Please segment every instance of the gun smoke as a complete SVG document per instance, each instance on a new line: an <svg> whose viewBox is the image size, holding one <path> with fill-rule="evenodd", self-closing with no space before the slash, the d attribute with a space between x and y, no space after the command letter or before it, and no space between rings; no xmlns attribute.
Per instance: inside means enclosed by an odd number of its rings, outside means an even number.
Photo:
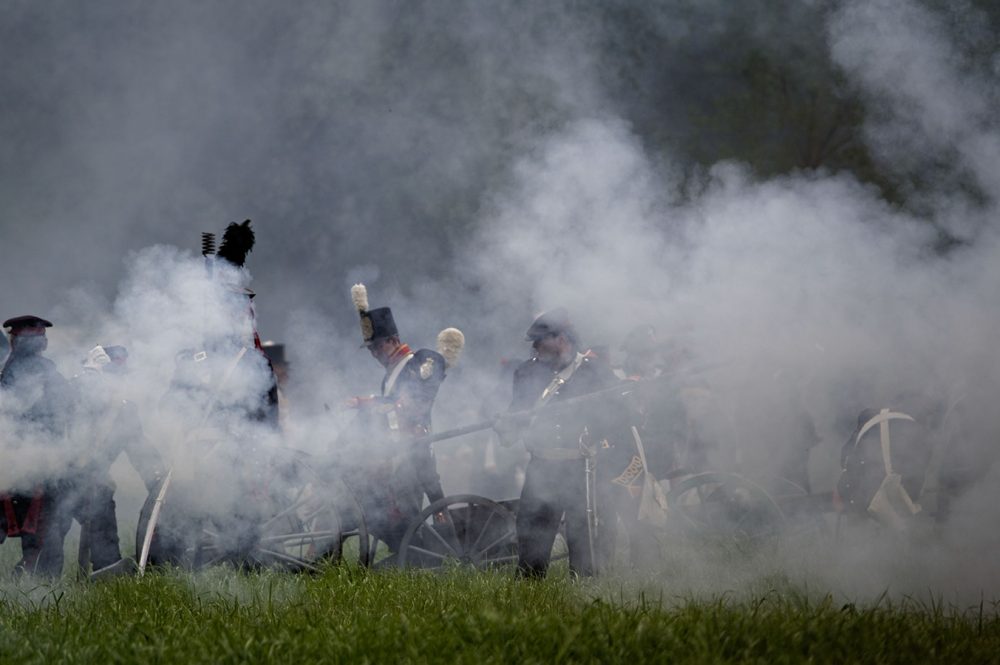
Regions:
<svg viewBox="0 0 1000 665"><path fill-rule="evenodd" d="M616 348L631 327L648 322L679 352L712 394L713 467L764 480L806 446L810 492L832 492L840 469L840 450L862 409L894 406L923 419L943 457L975 472L934 539L916 542L868 533L812 533L781 548L780 555L717 566L707 553L681 545L658 584L673 594L739 593L781 574L793 585L854 599L928 593L961 603L1000 596L995 558L996 489L1000 360L993 351L1000 286L1000 127L994 113L1000 84L995 28L972 3L948 11L918 0L786 4L787 26L772 12L712 3L611 3L613 10L638 14L682 64L725 41L739 24L741 48L800 48L803 29L815 28L835 69L866 101L864 136L881 170L903 181L933 166L934 179L899 187L898 201L846 171L800 170L765 176L737 160L698 166L691 158L700 130L681 111L710 97L711 81L672 63L674 98L627 102L607 14L556 1L514 6L302 2L287 8L262 2L160 7L46 5L15 1L0 27L0 50L13 65L0 75L0 94L11 101L0 115L3 233L0 259L8 269L0 299L6 317L31 312L54 321L48 355L71 377L94 344L125 344L130 353L126 392L141 412L146 435L182 476L205 464L184 433L205 417L206 399L238 405L267 389L266 367L232 378L218 397L192 385L165 400L181 350L199 351L207 332L245 339L245 322L197 254L198 234L236 218L253 217L259 244L248 260L260 330L287 344L292 370L281 443L324 460L350 418L337 407L351 396L377 391L380 371L360 345L349 285L365 281L374 306L391 305L406 342L429 345L438 329L453 325L465 332L466 356L443 384L434 412L436 430L461 425L505 409L510 387L496 361L530 354L523 332L538 310L566 306L587 346ZM0 429L0 486L12 488L71 464L86 440L37 441L17 434L18 405L5 398ZM445 492L478 491L472 474L487 443L482 436L436 446ZM193 501L237 503L239 488L220 471ZM664 148L642 129L660 111L673 121ZM519 451L499 453L511 464L497 490L516 497ZM208 356L204 375L223 376L238 346ZM276 434L249 424L247 437L273 441ZM815 440L802 441L802 419L810 422Z"/></svg>

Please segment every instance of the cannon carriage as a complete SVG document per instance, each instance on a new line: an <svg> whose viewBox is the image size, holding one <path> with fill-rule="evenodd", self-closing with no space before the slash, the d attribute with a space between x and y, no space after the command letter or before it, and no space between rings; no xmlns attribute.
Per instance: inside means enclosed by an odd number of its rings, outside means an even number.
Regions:
<svg viewBox="0 0 1000 665"><path fill-rule="evenodd" d="M787 539L803 534L837 537L845 525L867 523L890 532L903 533L922 523L928 526L943 517L940 482L937 477L952 441L941 435L943 418L934 427L901 411L884 408L863 410L859 415L856 427L842 447L840 472L831 491L811 492L786 478L771 478L756 482L736 474L704 473L682 480L671 488L669 504L698 532L719 535L726 532L745 540Z"/></svg>
<svg viewBox="0 0 1000 665"><path fill-rule="evenodd" d="M256 568L273 568L297 572L316 572L324 562L336 562L351 554L363 562L368 560L368 537L361 509L352 491L342 481L321 472L308 454L282 447L259 445L245 447L238 457L228 456L214 464L204 463L182 475L175 469L151 490L140 512L136 533L136 559L142 569L147 564L168 564L193 569L219 564Z"/></svg>
<svg viewBox="0 0 1000 665"><path fill-rule="evenodd" d="M372 568L397 567L435 568L457 564L482 569L513 565L517 560L516 499L494 499L472 494L456 494L428 504L401 523L388 524L387 514L392 512L391 477L327 462L323 464L305 454L282 448L261 446L241 455L240 465L253 471L241 482L240 501L194 517L174 518L169 514L183 505L184 499L164 500L165 511L149 546L149 561L199 567L218 563L314 572L325 562L353 561ZM711 470L694 472L674 469L658 482L663 490L666 524L642 524L659 539L692 538L747 552L798 534L828 532L845 512L839 492L811 493L791 481L779 478L755 480L738 473ZM869 475L881 481L885 474L882 447L858 436L852 445L860 458L883 463ZM141 549L158 492L154 489L142 510L136 546ZM206 479L171 489L182 496L204 491ZM910 442L901 439L895 443L900 460ZM866 490L865 507L870 503L881 482ZM858 513L880 520L875 512L862 510ZM565 543L557 541L558 555L564 555ZM463 428L460 433L476 430L475 426ZM453 431L433 436L444 438Z"/></svg>
<svg viewBox="0 0 1000 665"><path fill-rule="evenodd" d="M393 490L394 480L389 463L350 464L342 454L320 460L302 452L251 439L239 441L214 432L212 437L187 446L208 451L197 463L177 468L152 487L140 511L136 532L135 559L141 567L166 564L194 570L222 563L238 567L279 569L295 572L316 572L324 565L350 561L368 567L434 567L448 561L484 567L516 560L514 521L517 500L499 502L469 494L450 496L423 508L410 520L401 515Z"/></svg>

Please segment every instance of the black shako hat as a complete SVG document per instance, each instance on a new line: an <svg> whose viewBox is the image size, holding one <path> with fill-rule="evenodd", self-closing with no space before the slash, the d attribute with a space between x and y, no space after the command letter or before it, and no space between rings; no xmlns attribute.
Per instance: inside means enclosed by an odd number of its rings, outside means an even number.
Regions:
<svg viewBox="0 0 1000 665"><path fill-rule="evenodd" d="M361 312L361 327L365 346L370 346L377 341L386 338L399 334L390 307L381 307Z"/></svg>
<svg viewBox="0 0 1000 665"><path fill-rule="evenodd" d="M363 346L369 347L379 340L398 335L398 331L391 311L389 307L369 309L367 289L364 284L359 283L352 286L351 293L353 303L360 316L360 322L363 339Z"/></svg>
<svg viewBox="0 0 1000 665"><path fill-rule="evenodd" d="M533 342L551 335L557 335L561 333L567 334L570 338L575 339L575 331L565 308L559 307L542 313L534 320L527 330L525 341Z"/></svg>
<svg viewBox="0 0 1000 665"><path fill-rule="evenodd" d="M8 329L12 333L25 328L46 328L54 326L51 322L33 315L26 315L11 318L3 322L3 327Z"/></svg>

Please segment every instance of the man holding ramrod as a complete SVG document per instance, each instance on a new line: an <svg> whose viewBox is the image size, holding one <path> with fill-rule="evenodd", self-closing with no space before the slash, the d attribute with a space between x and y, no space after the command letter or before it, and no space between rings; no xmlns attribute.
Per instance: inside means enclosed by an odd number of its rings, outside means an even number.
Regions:
<svg viewBox="0 0 1000 665"><path fill-rule="evenodd" d="M565 519L570 569L578 575L594 575L599 568L600 538L612 535L613 522L602 523L600 494L606 493L597 485L595 462L599 451L621 441L624 422L620 406L610 394L607 400L586 400L562 409L559 404L581 396L614 387L619 382L608 366L580 348L576 332L565 310L558 308L544 313L536 318L527 331L526 340L532 343L533 357L517 368L513 381L513 398L509 416L498 420L496 428L506 442L522 440L531 455L516 517L520 574L527 577L543 577L547 571L554 539L563 515ZM534 414L530 419L515 414L530 410ZM606 515L613 520L613 512Z"/></svg>

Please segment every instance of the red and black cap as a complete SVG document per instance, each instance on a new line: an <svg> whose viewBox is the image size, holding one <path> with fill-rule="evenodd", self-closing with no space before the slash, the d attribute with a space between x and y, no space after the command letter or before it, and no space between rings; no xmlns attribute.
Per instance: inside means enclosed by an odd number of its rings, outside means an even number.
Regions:
<svg viewBox="0 0 1000 665"><path fill-rule="evenodd" d="M51 322L33 315L26 315L11 318L3 322L3 327L8 329L11 335L27 334L44 335L46 331L43 329L54 326Z"/></svg>

